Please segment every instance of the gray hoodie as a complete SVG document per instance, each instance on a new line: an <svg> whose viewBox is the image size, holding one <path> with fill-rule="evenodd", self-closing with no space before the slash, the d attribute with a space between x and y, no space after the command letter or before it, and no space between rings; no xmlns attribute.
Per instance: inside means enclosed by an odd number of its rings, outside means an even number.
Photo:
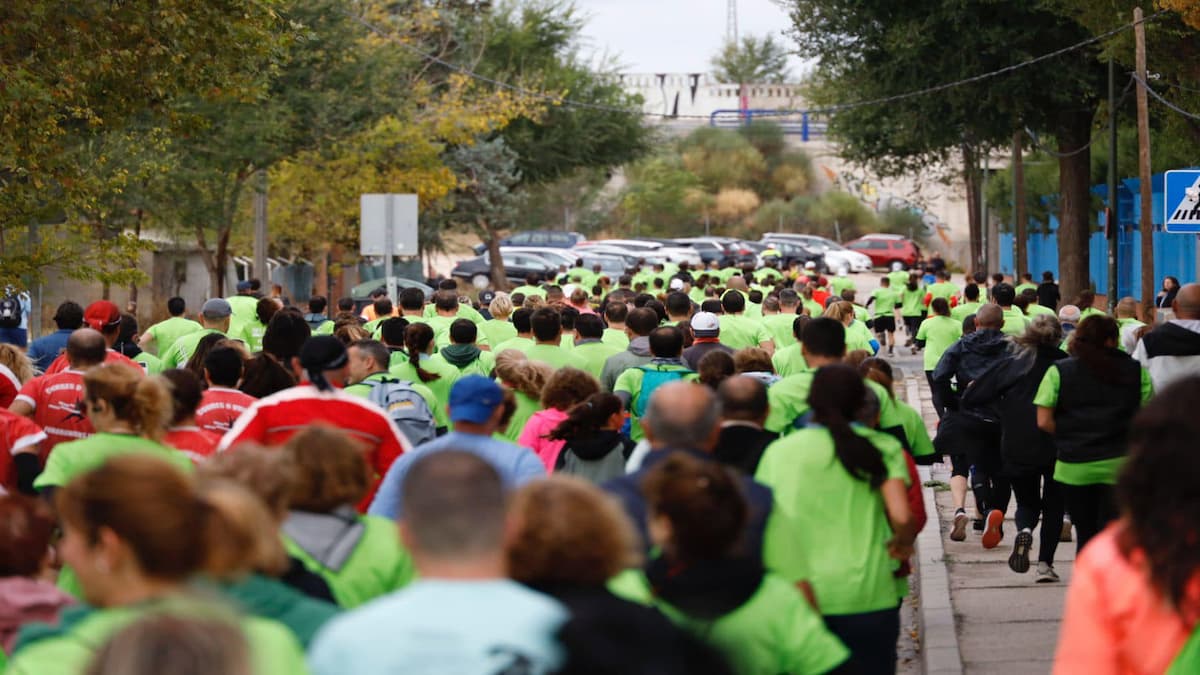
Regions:
<svg viewBox="0 0 1200 675"><path fill-rule="evenodd" d="M633 339L626 350L610 357L606 360L600 379L606 391L611 392L614 388L617 379L625 370L649 363L653 359L649 349L649 336L641 336Z"/></svg>

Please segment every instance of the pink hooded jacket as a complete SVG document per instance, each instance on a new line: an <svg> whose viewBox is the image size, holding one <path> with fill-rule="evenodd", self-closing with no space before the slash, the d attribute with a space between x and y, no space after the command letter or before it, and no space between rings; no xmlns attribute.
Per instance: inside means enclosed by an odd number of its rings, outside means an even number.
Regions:
<svg viewBox="0 0 1200 675"><path fill-rule="evenodd" d="M548 473L552 473L560 453L565 444L563 440L550 440L545 437L555 429L569 415L564 411L552 408L534 413L529 419L518 439L518 445L532 449L544 463Z"/></svg>

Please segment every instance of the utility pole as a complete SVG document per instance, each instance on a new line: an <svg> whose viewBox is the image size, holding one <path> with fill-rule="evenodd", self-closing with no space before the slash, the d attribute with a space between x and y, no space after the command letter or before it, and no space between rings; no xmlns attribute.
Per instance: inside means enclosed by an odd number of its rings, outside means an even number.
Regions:
<svg viewBox="0 0 1200 675"><path fill-rule="evenodd" d="M1119 293L1118 281L1119 267L1118 251L1119 221L1119 194L1117 190L1117 109L1115 75L1115 61L1110 56L1108 68L1109 120L1109 139L1108 206L1106 218L1106 230L1108 250L1108 282L1107 291L1109 312L1115 316L1115 311Z"/></svg>
<svg viewBox="0 0 1200 675"><path fill-rule="evenodd" d="M1148 103L1146 87L1147 73L1145 36L1143 10L1138 6L1134 11L1136 50L1136 68L1139 81L1137 91L1137 105L1139 153L1141 250L1141 301L1144 315L1149 316L1152 310L1155 287L1153 235L1154 231L1152 208L1150 142L1148 115Z"/></svg>
<svg viewBox="0 0 1200 675"><path fill-rule="evenodd" d="M265 288L269 289L270 280L268 276L267 263L267 172L261 168L258 172L258 182L253 199L254 209L253 272L254 276L262 281Z"/></svg>
<svg viewBox="0 0 1200 675"><path fill-rule="evenodd" d="M1013 136L1013 154L1012 158L1013 174L1013 204L1015 256L1014 265L1014 271L1018 280L1023 272L1028 271L1027 252L1027 219L1025 213L1025 187L1024 182L1022 136L1024 130L1018 129Z"/></svg>

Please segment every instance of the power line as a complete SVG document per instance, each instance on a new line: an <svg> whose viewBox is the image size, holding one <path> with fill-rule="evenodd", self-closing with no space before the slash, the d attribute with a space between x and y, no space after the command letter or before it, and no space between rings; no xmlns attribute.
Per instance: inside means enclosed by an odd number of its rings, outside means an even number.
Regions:
<svg viewBox="0 0 1200 675"><path fill-rule="evenodd" d="M1179 114L1191 119L1200 121L1200 115L1183 109L1167 100L1157 92L1146 82L1135 74L1131 77L1144 86L1147 92L1162 104L1171 110Z"/></svg>
<svg viewBox="0 0 1200 675"><path fill-rule="evenodd" d="M403 42L393 34L352 13L345 12L346 15L372 32L423 58L478 81L515 93L552 103L559 106L657 118L709 120L711 116L701 115L668 115L572 100L529 89L489 77ZM1074 44L1022 62L975 76L899 94L803 111L814 115L829 114L858 108L892 103L976 83L1023 69L1108 39L1134 27L1138 22L1134 21ZM1166 14L1169 10L1162 10L1143 18L1142 22L1148 22Z"/></svg>

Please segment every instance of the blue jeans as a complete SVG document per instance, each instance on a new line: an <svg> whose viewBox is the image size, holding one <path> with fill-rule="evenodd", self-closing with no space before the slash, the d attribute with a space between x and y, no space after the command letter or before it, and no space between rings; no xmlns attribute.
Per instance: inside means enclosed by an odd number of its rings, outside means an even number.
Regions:
<svg viewBox="0 0 1200 675"><path fill-rule="evenodd" d="M0 343L12 344L23 349L26 348L28 340L28 333L27 329L19 328L0 328Z"/></svg>

